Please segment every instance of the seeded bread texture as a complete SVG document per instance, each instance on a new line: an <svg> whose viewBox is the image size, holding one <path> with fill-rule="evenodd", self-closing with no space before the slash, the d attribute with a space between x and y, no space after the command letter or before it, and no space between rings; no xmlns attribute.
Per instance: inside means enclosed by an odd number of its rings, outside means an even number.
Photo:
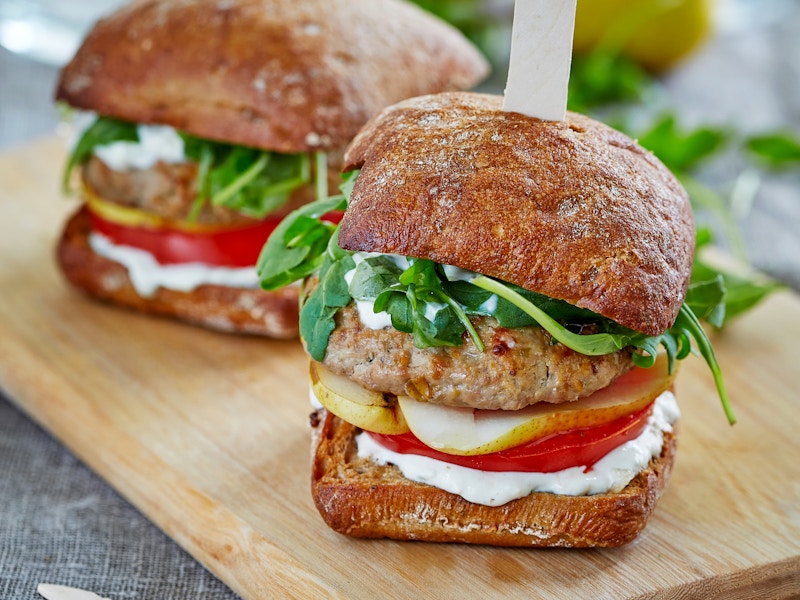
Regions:
<svg viewBox="0 0 800 600"><path fill-rule="evenodd" d="M81 109L135 122L166 124L197 136L283 152L295 152L343 148L370 117L389 104L416 95L471 87L487 75L489 65L476 49L458 30L411 4L398 0L139 0L97 22L70 63L63 69L55 97Z"/></svg>
<svg viewBox="0 0 800 600"><path fill-rule="evenodd" d="M237 288L215 285L203 285L188 293L160 288L150 297L141 297L132 284L125 266L94 253L89 243L91 224L88 210L82 208L70 218L58 243L56 252L58 265L68 281L74 286L92 298L145 313L174 318L222 332L252 334L281 339L297 338L298 332L298 290L294 286L271 292L259 289Z"/></svg>
<svg viewBox="0 0 800 600"><path fill-rule="evenodd" d="M670 476L677 444L675 435L666 433L662 452L620 492L585 496L567 496L537 492L497 507L474 504L441 489L407 480L393 464L384 466L357 456L354 437L361 430L321 409L312 415L312 496L323 519L331 528L343 534L357 537L438 542L456 542L504 546L547 547L607 547L623 545L635 539L644 528Z"/></svg>
<svg viewBox="0 0 800 600"><path fill-rule="evenodd" d="M588 117L569 112L564 122L544 121L501 110L501 97L464 92L439 94L406 100L386 109L363 128L345 153L345 170L361 169L340 231L339 242L344 249L421 257L482 273L596 312L632 329L656 336L672 325L684 300L691 272L695 237L693 218L687 193L667 168L650 153L628 137Z"/></svg>

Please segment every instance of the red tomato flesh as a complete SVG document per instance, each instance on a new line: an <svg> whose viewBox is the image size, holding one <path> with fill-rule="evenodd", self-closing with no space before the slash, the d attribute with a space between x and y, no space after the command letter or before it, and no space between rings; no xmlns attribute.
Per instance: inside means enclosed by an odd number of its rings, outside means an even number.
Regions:
<svg viewBox="0 0 800 600"><path fill-rule="evenodd" d="M483 455L465 456L447 454L428 447L411 433L389 435L365 432L386 448L402 454L413 454L430 457L448 463L485 471L554 472L573 467L585 467L586 471L607 454L624 443L639 436L645 428L653 407L652 403L640 410L600 426L559 433L502 451Z"/></svg>
<svg viewBox="0 0 800 600"><path fill-rule="evenodd" d="M106 236L115 244L129 246L147 251L161 264L176 264L196 262L217 266L232 267L254 267L267 238L280 223L283 217L269 217L257 224L245 227L229 228L212 231L189 231L164 227L156 228L122 225L105 219L90 211L93 230ZM342 212L324 214L323 219L337 224L341 219Z"/></svg>

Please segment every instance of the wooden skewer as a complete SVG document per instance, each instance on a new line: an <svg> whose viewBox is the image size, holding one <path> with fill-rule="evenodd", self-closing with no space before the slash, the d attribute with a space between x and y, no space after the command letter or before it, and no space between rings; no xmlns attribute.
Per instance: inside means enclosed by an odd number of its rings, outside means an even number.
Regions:
<svg viewBox="0 0 800 600"><path fill-rule="evenodd" d="M564 120L566 112L567 92L571 62L575 17L577 0L516 0L514 12L510 61L507 83L504 97L503 110L517 112L540 119L557 121Z"/></svg>

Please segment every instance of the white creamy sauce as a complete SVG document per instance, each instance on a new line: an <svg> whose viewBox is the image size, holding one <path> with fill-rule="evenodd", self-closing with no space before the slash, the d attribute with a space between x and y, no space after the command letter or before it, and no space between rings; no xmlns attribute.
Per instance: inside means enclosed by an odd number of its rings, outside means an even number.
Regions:
<svg viewBox="0 0 800 600"><path fill-rule="evenodd" d="M387 449L365 434L358 434L357 439L359 457L371 459L380 464L394 463L406 478L433 486L458 495L471 502L491 506L499 506L535 492L546 492L570 496L588 495L620 491L661 452L664 432L670 432L680 413L673 394L667 390L657 398L646 428L636 439L628 441L612 451L600 460L586 473L583 467L575 467L552 473L498 472L487 472L446 463L427 457L409 454L400 454Z"/></svg>
<svg viewBox="0 0 800 600"><path fill-rule="evenodd" d="M369 329L380 330L391 326L391 316L385 311L375 313L373 300L356 300L355 304L362 324ZM357 266L367 258L383 256L392 261L398 268L405 270L410 267L409 258L399 255L361 252L357 252L352 255ZM445 274L448 280L453 281L461 280L469 281L477 275L473 272L449 265L443 265ZM446 303L426 303L425 310L425 317L432 322L439 311L446 307ZM494 312L497 306L497 296L494 294L481 305L480 309L488 314ZM344 276L349 287L357 269L351 269Z"/></svg>
<svg viewBox="0 0 800 600"><path fill-rule="evenodd" d="M477 276L476 273L450 265L443 265L443 268L445 275L449 281L456 281L460 280L469 282Z"/></svg>
<svg viewBox="0 0 800 600"><path fill-rule="evenodd" d="M231 268L209 265L199 262L164 265L160 264L153 255L144 250L124 245L116 245L105 236L93 231L88 238L92 248L97 254L119 263L126 267L130 279L138 294L143 297L152 296L159 287L188 293L201 285L208 284L242 288L259 288L259 280L255 267Z"/></svg>
<svg viewBox="0 0 800 600"><path fill-rule="evenodd" d="M153 167L159 161L167 163L179 163L188 162L184 150L184 141L173 127L161 125L148 125L140 124L137 128L140 142L120 141L95 147L93 151L109 168L118 171L123 171L133 169L145 169ZM89 111L77 111L72 120L72 134L69 144L72 150L87 129L93 124L97 117L96 113Z"/></svg>
<svg viewBox="0 0 800 600"><path fill-rule="evenodd" d="M138 125L139 142L121 141L93 148L95 155L99 158L110 168L117 171L124 171L132 169L149 169L159 162L172 163L181 163L186 162L183 140L177 132L169 126L154 125Z"/></svg>

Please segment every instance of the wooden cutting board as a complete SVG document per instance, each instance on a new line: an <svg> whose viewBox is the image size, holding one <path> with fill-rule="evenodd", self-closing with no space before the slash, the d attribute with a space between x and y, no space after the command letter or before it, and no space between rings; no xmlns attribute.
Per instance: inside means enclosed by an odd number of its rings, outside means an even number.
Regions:
<svg viewBox="0 0 800 600"><path fill-rule="evenodd" d="M59 197L58 179L63 159L62 141L52 138L0 157L0 388L176 541L244 598L282 597L401 598L435 597L642 598L783 598L800 595L800 396L796 383L800 350L800 298L787 292L775 296L714 339L740 423L728 427L704 362L688 358L677 386L683 414L679 453L673 478L642 537L625 548L602 550L531 550L348 539L325 528L309 497L308 389L305 358L297 342L276 342L217 334L92 303L66 287L53 264L53 248L62 223L76 203Z"/></svg>

